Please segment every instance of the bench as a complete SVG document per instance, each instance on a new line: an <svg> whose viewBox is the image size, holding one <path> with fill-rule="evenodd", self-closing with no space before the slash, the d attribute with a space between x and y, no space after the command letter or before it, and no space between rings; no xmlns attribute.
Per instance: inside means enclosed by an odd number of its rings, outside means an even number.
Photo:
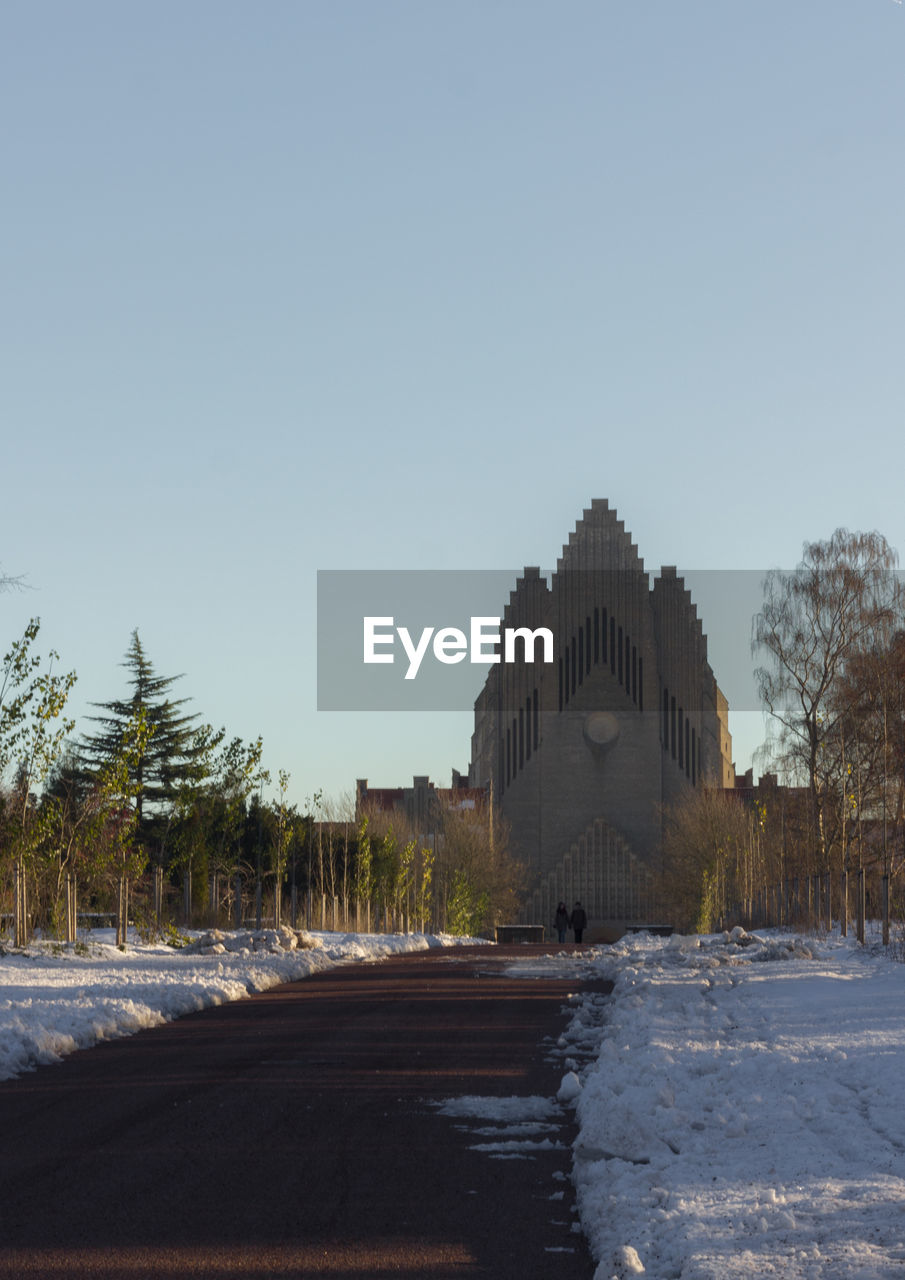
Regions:
<svg viewBox="0 0 905 1280"><path fill-rule="evenodd" d="M544 943L544 925L500 925L495 927L495 942L500 943Z"/></svg>

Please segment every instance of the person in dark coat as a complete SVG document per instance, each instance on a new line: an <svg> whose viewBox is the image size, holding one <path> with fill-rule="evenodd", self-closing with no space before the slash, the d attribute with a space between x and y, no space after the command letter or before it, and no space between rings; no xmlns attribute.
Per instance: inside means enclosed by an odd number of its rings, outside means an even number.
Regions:
<svg viewBox="0 0 905 1280"><path fill-rule="evenodd" d="M558 936L558 940L561 944L566 942L566 931L569 926L570 918L568 910L565 903L561 901L558 906L555 917L555 926Z"/></svg>
<svg viewBox="0 0 905 1280"><path fill-rule="evenodd" d="M570 919L570 925L574 932L574 937L575 943L582 943L583 932L587 925L587 916L585 911L580 902L576 901L573 908Z"/></svg>

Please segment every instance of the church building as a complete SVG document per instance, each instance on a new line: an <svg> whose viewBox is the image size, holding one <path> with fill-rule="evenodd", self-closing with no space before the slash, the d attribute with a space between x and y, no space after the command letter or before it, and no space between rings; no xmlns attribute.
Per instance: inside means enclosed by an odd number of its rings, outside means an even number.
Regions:
<svg viewBox="0 0 905 1280"><path fill-rule="evenodd" d="M525 568L504 610L503 628L549 629L553 637L553 661L524 660L494 664L476 702L469 785L486 790L511 827L511 852L528 866L535 888L525 914L529 922L550 924L557 902L581 900L594 924L615 927L651 920L659 911L653 870L659 843L662 808L692 787L734 785L727 705L708 662L706 638L695 605L674 567L663 567L651 580L628 532L606 500L594 500L570 536L549 582L537 568Z"/></svg>

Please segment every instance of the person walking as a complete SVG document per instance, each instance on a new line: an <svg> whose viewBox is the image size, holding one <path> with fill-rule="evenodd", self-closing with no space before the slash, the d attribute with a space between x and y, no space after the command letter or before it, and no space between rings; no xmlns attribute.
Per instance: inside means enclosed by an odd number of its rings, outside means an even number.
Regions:
<svg viewBox="0 0 905 1280"><path fill-rule="evenodd" d="M566 943L566 932L569 925L570 919L569 913L565 903L561 901L558 906L555 917L555 927L557 932L559 944Z"/></svg>
<svg viewBox="0 0 905 1280"><path fill-rule="evenodd" d="M576 900L570 918L570 924L573 930L575 943L577 944L582 942L583 932L587 925L587 916L585 911L580 902Z"/></svg>

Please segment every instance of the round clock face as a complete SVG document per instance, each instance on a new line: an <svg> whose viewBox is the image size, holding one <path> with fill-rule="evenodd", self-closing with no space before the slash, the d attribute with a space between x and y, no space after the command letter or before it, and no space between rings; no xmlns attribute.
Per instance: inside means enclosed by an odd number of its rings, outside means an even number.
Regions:
<svg viewBox="0 0 905 1280"><path fill-rule="evenodd" d="M583 730L585 738L593 746L606 749L612 747L616 742L619 736L619 724L615 715L610 712L602 711L596 711L589 714L585 720Z"/></svg>

